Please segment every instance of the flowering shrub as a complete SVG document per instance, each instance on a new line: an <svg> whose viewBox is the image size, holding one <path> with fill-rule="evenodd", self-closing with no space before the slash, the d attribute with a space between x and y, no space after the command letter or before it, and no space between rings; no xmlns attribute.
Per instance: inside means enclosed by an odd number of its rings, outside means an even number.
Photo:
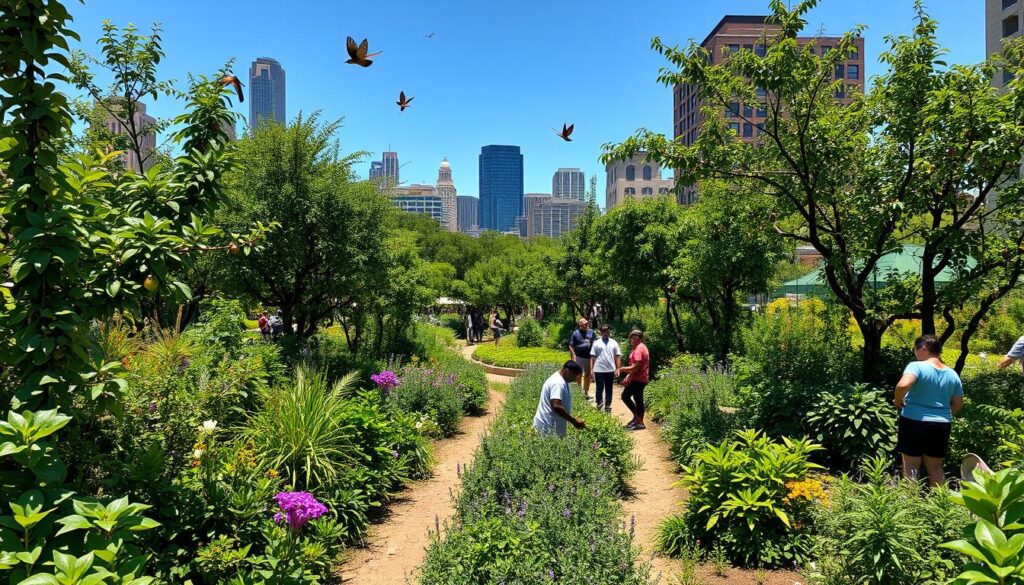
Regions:
<svg viewBox="0 0 1024 585"><path fill-rule="evenodd" d="M407 366L401 369L401 383L390 392L387 400L393 407L402 412L427 415L440 429L442 436L452 436L456 431L463 412L461 388L454 373L449 373L429 367Z"/></svg>
<svg viewBox="0 0 1024 585"><path fill-rule="evenodd" d="M281 511L275 514L274 521L279 524L286 523L293 532L299 532L308 521L318 518L327 512L327 508L307 492L280 492L274 497Z"/></svg>

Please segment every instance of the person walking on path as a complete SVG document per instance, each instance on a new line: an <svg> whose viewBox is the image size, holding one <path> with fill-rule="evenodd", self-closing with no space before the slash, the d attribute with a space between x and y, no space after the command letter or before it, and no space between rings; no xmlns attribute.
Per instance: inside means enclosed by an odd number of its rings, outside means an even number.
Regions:
<svg viewBox="0 0 1024 585"><path fill-rule="evenodd" d="M1020 362L1024 368L1024 335L1016 341L1008 352L998 364L999 370L1004 370L1015 362Z"/></svg>
<svg viewBox="0 0 1024 585"><path fill-rule="evenodd" d="M897 444L896 449L902 455L904 476L916 480L923 460L931 486L944 485L943 459L947 456L953 416L963 407L963 389L961 380L955 370L944 364L941 359L942 346L938 338L933 335L923 335L914 342L915 361L909 363L895 389L895 405L899 411Z"/></svg>
<svg viewBox="0 0 1024 585"><path fill-rule="evenodd" d="M600 409L604 405L605 412L610 413L611 411L613 386L614 380L619 374L621 366L621 351L617 342L610 337L610 327L606 324L602 324L600 328L601 336L592 344L591 349L590 367L595 384L595 406Z"/></svg>
<svg viewBox="0 0 1024 585"><path fill-rule="evenodd" d="M572 398L569 383L576 382L580 377L583 371L577 362L571 360L564 363L561 369L550 376L543 385L540 394L538 406L533 421L533 425L542 435L553 435L564 438L568 422L578 429L586 428L585 422L571 414L572 408Z"/></svg>
<svg viewBox="0 0 1024 585"><path fill-rule="evenodd" d="M482 343L485 326L484 318L481 310L477 309L472 312L473 328L476 343Z"/></svg>
<svg viewBox="0 0 1024 585"><path fill-rule="evenodd" d="M473 320L472 313L468 308L465 312L464 321L465 333L468 346L473 344L474 330L474 325Z"/></svg>
<svg viewBox="0 0 1024 585"><path fill-rule="evenodd" d="M591 347L596 338L594 332L589 329L589 323L587 319L581 318L578 322L578 329L573 332L569 341L569 349L571 360L579 364L583 372L581 385L583 390L584 398L588 400L591 398L589 394L591 375Z"/></svg>
<svg viewBox="0 0 1024 585"><path fill-rule="evenodd" d="M649 381L650 361L649 351L643 342L643 333L639 330L633 330L629 335L629 341L632 348L629 358L630 364L620 368L620 372L628 373L622 383L625 387L621 396L623 402L633 414L633 419L624 426L630 430L642 430L646 428L644 421L645 406L644 401L644 389Z"/></svg>
<svg viewBox="0 0 1024 585"><path fill-rule="evenodd" d="M492 332L493 337L495 346L498 346L501 338L501 333L503 326L502 322L498 318L498 314L496 309L490 316L490 328Z"/></svg>

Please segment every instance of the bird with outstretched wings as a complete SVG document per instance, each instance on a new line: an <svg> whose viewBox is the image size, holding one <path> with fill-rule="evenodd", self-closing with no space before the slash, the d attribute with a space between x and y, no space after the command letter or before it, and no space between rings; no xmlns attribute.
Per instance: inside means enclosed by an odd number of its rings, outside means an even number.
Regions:
<svg viewBox="0 0 1024 585"><path fill-rule="evenodd" d="M400 107L400 111L404 111L410 104L414 97L410 97L407 99L403 91L401 90L399 100L396 104Z"/></svg>
<svg viewBox="0 0 1024 585"><path fill-rule="evenodd" d="M563 124L563 128L561 132L553 129L555 133L565 141L568 142L572 141L570 137L573 132L574 128L574 124L569 125Z"/></svg>
<svg viewBox="0 0 1024 585"><path fill-rule="evenodd" d="M359 65L363 67L369 67L373 62L370 58L378 55L383 52L379 52L368 54L368 40L364 39L358 46L353 38L349 36L347 39L346 46L349 57L346 63Z"/></svg>
<svg viewBox="0 0 1024 585"><path fill-rule="evenodd" d="M227 75L219 80L219 84L222 86L232 85L236 92L240 102L244 102L244 97L242 89L243 85L236 75Z"/></svg>

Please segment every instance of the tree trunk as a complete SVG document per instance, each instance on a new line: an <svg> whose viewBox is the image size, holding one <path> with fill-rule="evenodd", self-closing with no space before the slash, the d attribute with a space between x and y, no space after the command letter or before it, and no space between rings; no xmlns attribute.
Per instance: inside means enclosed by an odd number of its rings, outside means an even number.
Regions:
<svg viewBox="0 0 1024 585"><path fill-rule="evenodd" d="M935 335L936 331L935 319L937 299L935 276L932 272L932 268L935 258L935 254L927 245L922 253L921 296L920 312L921 318L922 334Z"/></svg>
<svg viewBox="0 0 1024 585"><path fill-rule="evenodd" d="M882 359L882 338L885 330L884 326L873 324L865 323L860 326L864 340L864 344L862 356L862 381L874 384L880 384L882 380L880 368Z"/></svg>

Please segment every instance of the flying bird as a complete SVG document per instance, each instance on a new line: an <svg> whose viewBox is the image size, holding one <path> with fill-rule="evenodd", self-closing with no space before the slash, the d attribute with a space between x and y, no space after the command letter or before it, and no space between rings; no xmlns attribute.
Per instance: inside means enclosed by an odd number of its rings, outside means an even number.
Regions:
<svg viewBox="0 0 1024 585"><path fill-rule="evenodd" d="M404 111L410 104L414 97L406 98L404 91L401 90L399 100L396 104L400 107L400 111Z"/></svg>
<svg viewBox="0 0 1024 585"><path fill-rule="evenodd" d="M425 35L426 38L431 39L433 38L435 33L434 32L428 33L430 34Z"/></svg>
<svg viewBox="0 0 1024 585"><path fill-rule="evenodd" d="M350 58L346 63L359 65L363 67L369 67L373 61L369 59L382 53L380 52L367 54L368 48L368 40L365 39L357 46L353 38L348 36L346 45L347 51Z"/></svg>
<svg viewBox="0 0 1024 585"><path fill-rule="evenodd" d="M242 89L242 84L236 75L227 75L219 80L219 84L222 86L232 85L237 93L240 102L244 102L244 97Z"/></svg>
<svg viewBox="0 0 1024 585"><path fill-rule="evenodd" d="M571 142L572 141L570 137L574 129L574 124L568 125L563 124L563 128L561 132L553 129L557 135L567 142Z"/></svg>

